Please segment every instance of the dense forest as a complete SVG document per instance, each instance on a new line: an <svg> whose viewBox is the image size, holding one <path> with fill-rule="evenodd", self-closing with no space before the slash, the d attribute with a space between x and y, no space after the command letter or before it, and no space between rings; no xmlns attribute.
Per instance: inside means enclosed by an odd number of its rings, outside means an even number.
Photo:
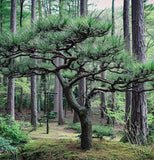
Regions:
<svg viewBox="0 0 154 160"><path fill-rule="evenodd" d="M147 0L123 0L123 6L118 8L115 0L112 0L112 7L101 10L94 10L89 9L92 4L85 0L0 0L0 159L4 160L11 159L28 159L33 160L46 159L91 159L124 159L133 160L134 158L138 160L143 159L148 160L154 158L153 146L154 138L154 18L154 4Z"/></svg>

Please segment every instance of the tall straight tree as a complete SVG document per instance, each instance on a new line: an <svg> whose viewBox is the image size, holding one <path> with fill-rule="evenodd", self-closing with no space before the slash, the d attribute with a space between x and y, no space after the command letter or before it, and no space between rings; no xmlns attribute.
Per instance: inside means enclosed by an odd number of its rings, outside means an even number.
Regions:
<svg viewBox="0 0 154 160"><path fill-rule="evenodd" d="M23 7L25 0L20 0L20 27L22 27L23 14Z"/></svg>
<svg viewBox="0 0 154 160"><path fill-rule="evenodd" d="M87 14L87 0L80 0L80 15L82 16L86 16Z"/></svg>
<svg viewBox="0 0 154 160"><path fill-rule="evenodd" d="M146 140L147 140L149 132L148 134L147 114L147 109L146 92L140 92L142 89L142 91L145 90L145 87L143 83L141 84L133 84L132 101L131 121L131 123L132 131L135 137L133 143L138 143L143 144L145 139ZM142 0L132 0L132 45L133 55L138 59L136 60L142 63L145 63L146 59L145 46L145 31L144 12L144 1Z"/></svg>
<svg viewBox="0 0 154 160"><path fill-rule="evenodd" d="M56 75L55 77L55 86L54 90L56 94L54 96L54 109L58 114L58 123L59 125L63 125L64 123L63 107L63 90L61 85ZM59 15L61 18L62 14L62 0L59 0ZM59 66L63 64L61 63L63 63L61 58L56 58L56 65Z"/></svg>
<svg viewBox="0 0 154 160"><path fill-rule="evenodd" d="M3 19L3 0L0 0L0 31L2 34L3 26L3 21L2 23Z"/></svg>
<svg viewBox="0 0 154 160"><path fill-rule="evenodd" d="M86 78L82 78L79 82L78 87L78 101L80 105L84 105L85 101L85 97L84 99L86 91ZM82 16L86 16L87 14L87 0L80 0L80 15ZM74 110L74 120L72 121L77 122L79 121L79 119L76 113L75 112Z"/></svg>
<svg viewBox="0 0 154 160"><path fill-rule="evenodd" d="M84 100L85 102L84 96L86 92L86 78L82 78L79 82L79 101L80 105L84 105ZM80 15L82 16L86 16L87 14L87 0L80 0Z"/></svg>
<svg viewBox="0 0 154 160"><path fill-rule="evenodd" d="M36 75L32 75L31 78L31 123L36 129L37 125L37 94L36 89L37 91L36 86ZM36 0L32 0L31 3L32 1L31 12L31 20L32 26L36 18L35 12L36 6ZM36 54L35 52L34 54ZM36 63L35 61L34 63Z"/></svg>
<svg viewBox="0 0 154 160"><path fill-rule="evenodd" d="M115 0L112 0L112 26L111 35L114 35L115 31L115 15L114 6Z"/></svg>
<svg viewBox="0 0 154 160"><path fill-rule="evenodd" d="M101 118L104 118L105 116L105 112L106 108L105 105L105 101L106 97L105 99L105 93L101 93L100 97L101 101L101 106L100 104L101 112ZM101 74L101 78L104 79L105 79L105 72L102 72Z"/></svg>
<svg viewBox="0 0 154 160"><path fill-rule="evenodd" d="M14 111L15 105L14 98L15 86L15 82L14 78L10 77L8 79L8 90L7 105L7 114L11 115L12 119L15 119L15 115ZM11 0L11 12L10 25L10 29L12 33L15 33L16 31L16 16L17 18L16 14L17 4L17 0ZM10 65L13 65L13 63L12 61Z"/></svg>
<svg viewBox="0 0 154 160"><path fill-rule="evenodd" d="M124 35L125 47L128 52L131 52L130 45L130 21L129 14L130 0L124 0L123 15L123 23ZM125 120L127 124L128 122L128 117L130 112L131 100L132 100L131 97L131 92L127 91L126 90L125 97Z"/></svg>

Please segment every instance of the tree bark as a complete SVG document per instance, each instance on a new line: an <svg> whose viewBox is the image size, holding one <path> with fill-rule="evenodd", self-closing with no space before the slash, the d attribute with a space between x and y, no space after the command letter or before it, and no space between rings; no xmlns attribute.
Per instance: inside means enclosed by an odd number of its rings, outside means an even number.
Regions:
<svg viewBox="0 0 154 160"><path fill-rule="evenodd" d="M72 86L71 86L66 82L65 81L61 74L58 72L56 72L56 74L60 82L63 87L64 93L68 103L72 109L74 109L78 114L80 119L81 125L81 148L86 150L91 148L92 146L92 131L91 114L91 110L89 106L88 105L84 106L80 105L77 101L74 95L72 90Z"/></svg>
<svg viewBox="0 0 154 160"><path fill-rule="evenodd" d="M14 78L10 77L9 76L8 82L9 80L8 85L8 91L7 106L7 114L11 115L12 119L15 119L14 109L15 107L14 97L15 93L14 94L15 90L15 82ZM10 29L12 33L15 33L16 31L16 12L17 4L17 0L11 0L11 14L10 25ZM13 65L13 61L12 61L10 65Z"/></svg>
<svg viewBox="0 0 154 160"><path fill-rule="evenodd" d="M3 28L3 21L2 23L3 19L3 5L2 7L3 3L3 0L0 0L0 31L2 34Z"/></svg>
<svg viewBox="0 0 154 160"><path fill-rule="evenodd" d="M14 99L15 95L14 91L15 89L15 85L14 78L10 77L12 78L8 78L8 91L7 106L7 114L9 114L13 120L14 118L15 120L15 103Z"/></svg>
<svg viewBox="0 0 154 160"><path fill-rule="evenodd" d="M16 31L16 19L17 15L16 14L17 4L17 0L11 0L11 14L10 25L10 29L12 33L15 33Z"/></svg>
<svg viewBox="0 0 154 160"><path fill-rule="evenodd" d="M23 95L23 87L21 87L20 90L21 90L20 94L20 98L19 103L18 112L22 112L22 107Z"/></svg>
<svg viewBox="0 0 154 160"><path fill-rule="evenodd" d="M86 16L87 14L87 0L80 0L80 15L82 16Z"/></svg>
<svg viewBox="0 0 154 160"><path fill-rule="evenodd" d="M63 89L60 83L59 84L59 112L58 116L59 114L58 119L58 123L59 125L63 125L64 124L64 120L63 107ZM59 65L62 65L63 61L60 57L59 60Z"/></svg>
<svg viewBox="0 0 154 160"><path fill-rule="evenodd" d="M31 123L34 127L35 129L37 126L37 93L36 89L37 91L36 84L36 75L32 75L31 78ZM36 4L36 0L32 0L31 3L32 1L31 14L31 21L33 27L33 24L36 18L35 12ZM36 60L33 62L36 63ZM34 54L36 54L35 52Z"/></svg>
<svg viewBox="0 0 154 160"><path fill-rule="evenodd" d="M105 102L105 93L101 93L100 97L101 101L101 107L100 105L101 111L101 118L104 118L105 116L105 109L106 111ZM101 74L101 78L105 78L105 72L102 72Z"/></svg>
<svg viewBox="0 0 154 160"><path fill-rule="evenodd" d="M115 33L115 18L114 15L115 17L114 8L114 4L115 0L112 0L112 26L111 35L113 36Z"/></svg>
<svg viewBox="0 0 154 160"><path fill-rule="evenodd" d="M147 110L146 93L144 92L140 92L140 91L145 89L145 87L143 83L141 84L133 84L132 101L131 121L131 130L135 137L133 143L145 144L147 142L145 142L148 138L148 134L149 134L148 130L147 117ZM140 0L136 1L132 0L132 43L133 55L138 59L136 60L143 63L146 61L145 44L145 32L144 13L144 5L142 0Z"/></svg>
<svg viewBox="0 0 154 160"><path fill-rule="evenodd" d="M37 100L36 85L36 77L34 74L31 78L31 124L35 127L37 127Z"/></svg>
<svg viewBox="0 0 154 160"><path fill-rule="evenodd" d="M41 2L42 1L38 0L38 9L39 15L39 19L42 20L42 9Z"/></svg>
<svg viewBox="0 0 154 160"><path fill-rule="evenodd" d="M58 114L58 123L59 125L63 125L64 123L63 107L63 90L61 85L56 75L55 78L55 87L54 91L56 94L54 96L54 112L55 110ZM56 58L56 65L58 66L62 64L62 60L60 58Z"/></svg>
<svg viewBox="0 0 154 160"><path fill-rule="evenodd" d="M32 1L31 12L31 23L33 24L36 19L36 13L35 15L36 6L36 0L32 0L31 3Z"/></svg>
<svg viewBox="0 0 154 160"><path fill-rule="evenodd" d="M129 12L130 0L124 0L123 15L123 23L124 35L125 47L128 52L131 52L130 45L130 23ZM126 125L130 125L128 124L126 123L128 123L130 110L132 97L132 93L130 91L126 91L125 96L125 119Z"/></svg>
<svg viewBox="0 0 154 160"><path fill-rule="evenodd" d="M24 0L20 0L20 27L22 27L22 23L23 15L23 8Z"/></svg>
<svg viewBox="0 0 154 160"><path fill-rule="evenodd" d="M92 129L91 114L91 110L89 107L86 112L86 114L82 115L79 114L81 125L81 148L87 150L91 148L92 148Z"/></svg>

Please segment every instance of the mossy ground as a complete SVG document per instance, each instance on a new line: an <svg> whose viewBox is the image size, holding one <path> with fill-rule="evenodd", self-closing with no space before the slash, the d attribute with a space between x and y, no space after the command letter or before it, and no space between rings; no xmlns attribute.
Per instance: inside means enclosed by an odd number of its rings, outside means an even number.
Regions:
<svg viewBox="0 0 154 160"><path fill-rule="evenodd" d="M30 135L32 139L29 143L19 149L18 156L18 160L73 160L153 160L154 158L154 154L153 150L147 147L142 147L132 146L129 144L125 144L117 141L105 140L106 139L98 140L94 139L93 142L93 148L87 151L85 151L81 150L80 145L80 139L76 136L79 134L76 134L73 130L69 130L63 129L67 126L58 126L57 123L50 123L50 133L46 135L46 131L45 128L46 128L45 124L41 127L40 127L35 131L31 132ZM12 159L10 155L8 154L4 154L0 156L0 160L10 160Z"/></svg>
<svg viewBox="0 0 154 160"><path fill-rule="evenodd" d="M79 140L58 140L46 139L42 139L40 140L36 140L32 141L24 146L24 148L19 151L18 158L20 160L72 160L153 160L154 158L154 153L151 151L146 147L131 147L130 144L124 144L119 142L113 141L102 140L102 141L98 140L94 140L93 144L93 148L87 151L84 151L80 149L80 144ZM7 160L7 158L1 157L0 159L3 160ZM10 159L9 156L8 159Z"/></svg>

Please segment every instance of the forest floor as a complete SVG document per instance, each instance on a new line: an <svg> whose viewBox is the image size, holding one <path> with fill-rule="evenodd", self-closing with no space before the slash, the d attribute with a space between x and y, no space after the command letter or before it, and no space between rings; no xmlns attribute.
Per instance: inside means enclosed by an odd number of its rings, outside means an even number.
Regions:
<svg viewBox="0 0 154 160"><path fill-rule="evenodd" d="M58 125L57 119L49 123L49 134L46 134L46 124L44 123L40 128L40 125L37 129L30 132L31 141L19 149L18 156L18 160L154 160L154 150L151 146L149 147L139 147L135 145L130 145L129 143L125 143L119 142L120 137L116 134L117 138L113 140L109 140L105 137L102 139L93 139L93 148L87 151L81 150L80 145L80 139L78 135L81 134L71 129L65 129L68 125L68 124L73 118L73 114L69 110L65 119L65 125ZM101 120L100 115L93 115L93 124L101 125L107 122ZM116 123L114 128L114 132L117 133L124 128L121 124ZM4 154L0 156L0 160L10 160L12 159L10 154ZM19 120L24 117L22 114L18 115ZM26 122L30 120L28 115L24 116L27 118ZM40 115L43 113L39 113Z"/></svg>
<svg viewBox="0 0 154 160"><path fill-rule="evenodd" d="M68 123L72 122L73 118L73 112L69 111L68 110L66 114L64 117L64 125L58 125L58 120L57 118L49 123L49 134L46 134L46 123L41 123L42 126L38 125L38 129L31 132L30 133L31 138L34 139L78 139L78 137L80 134L81 133L76 133L76 131L72 129L65 129L68 125ZM30 111L25 110L25 111L21 112L23 113L16 112L16 119L20 121L23 120L27 122L30 122L30 115L31 115ZM123 131L123 125L119 123L116 122L114 128L114 132L115 136L114 140L120 141L119 140L121 139L122 135L118 133L121 131ZM95 125L104 125L106 124L106 120L100 118L100 114L92 114L92 124ZM44 114L43 112L39 112L38 117L39 117ZM103 138L108 139L109 139L109 137L103 136Z"/></svg>

